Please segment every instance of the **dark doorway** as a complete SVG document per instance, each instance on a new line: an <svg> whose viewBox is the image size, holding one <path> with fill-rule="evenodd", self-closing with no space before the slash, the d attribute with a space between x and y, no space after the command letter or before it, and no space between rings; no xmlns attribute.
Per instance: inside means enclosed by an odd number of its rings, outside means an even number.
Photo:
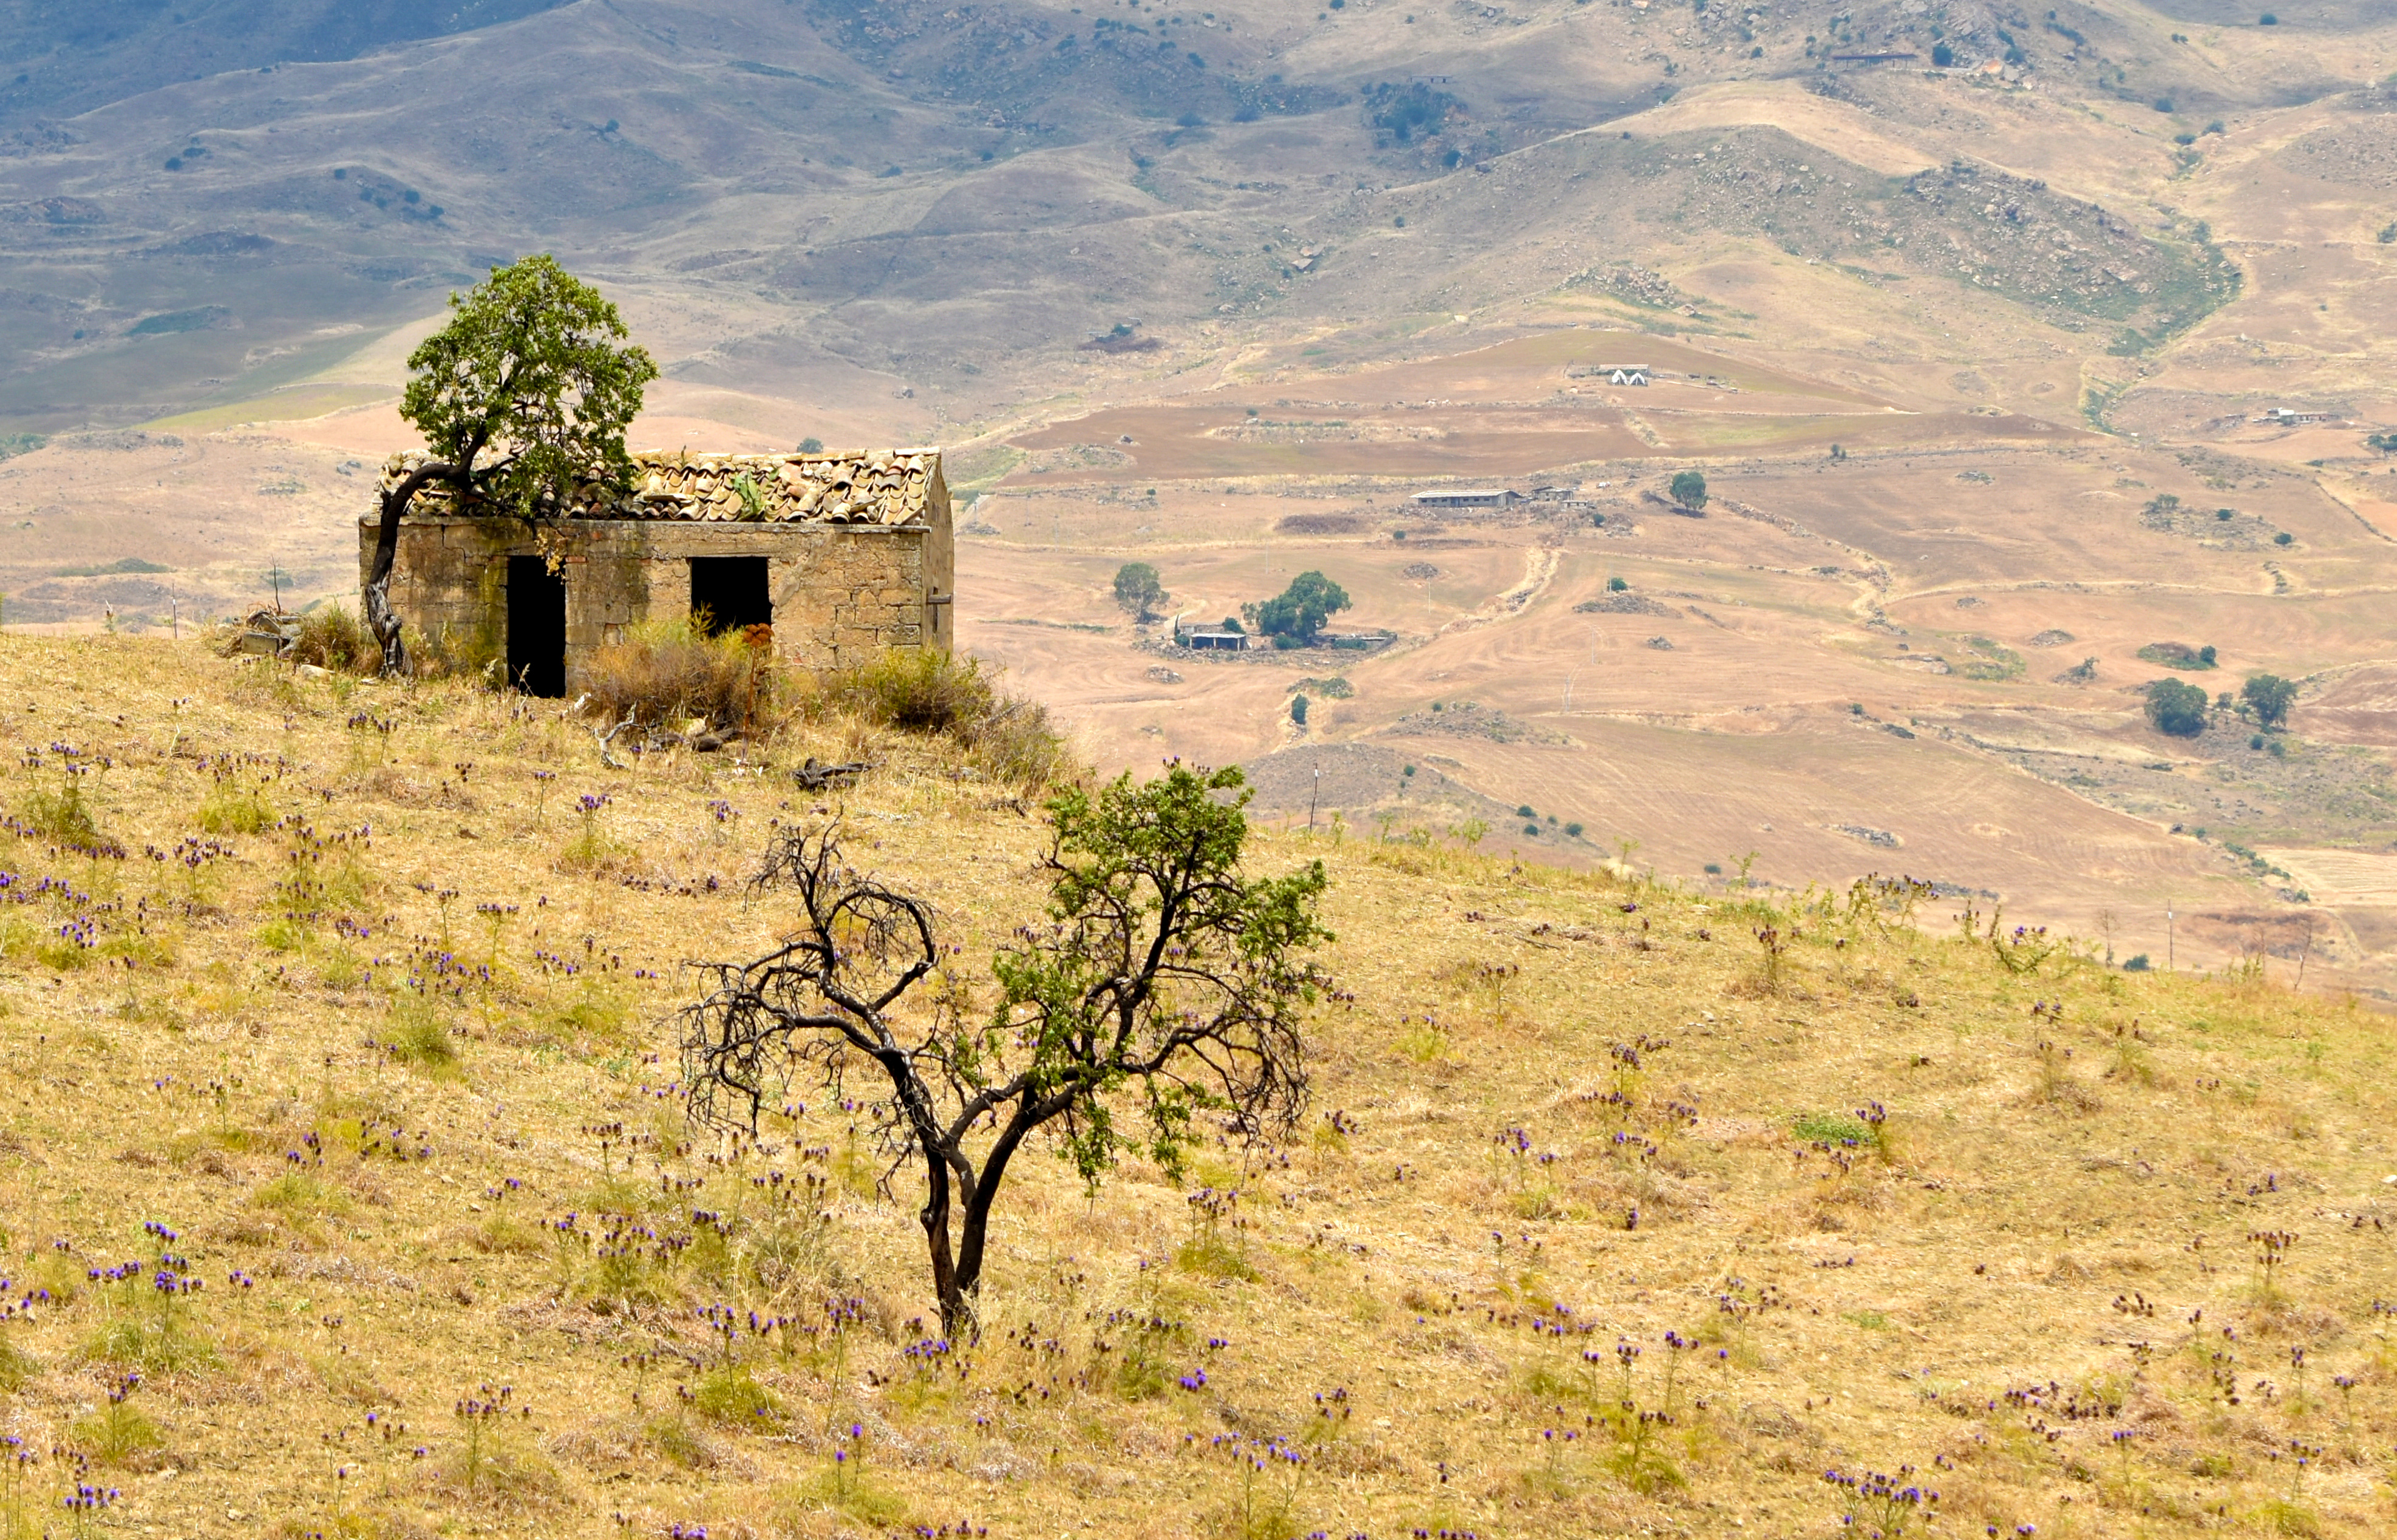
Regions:
<svg viewBox="0 0 2397 1540"><path fill-rule="evenodd" d="M690 557L691 614L711 636L771 623L772 616L769 587L769 559L761 556Z"/></svg>
<svg viewBox="0 0 2397 1540"><path fill-rule="evenodd" d="M510 680L526 694L561 698L565 692L566 593L563 579L550 571L543 557L520 556L509 557L507 597L507 668Z"/></svg>

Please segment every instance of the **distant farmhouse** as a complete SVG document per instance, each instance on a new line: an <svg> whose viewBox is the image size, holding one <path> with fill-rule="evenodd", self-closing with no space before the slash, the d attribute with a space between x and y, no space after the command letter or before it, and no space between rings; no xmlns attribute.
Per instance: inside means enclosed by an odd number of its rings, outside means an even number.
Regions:
<svg viewBox="0 0 2397 1540"><path fill-rule="evenodd" d="M2296 425L2325 422L2333 420L2335 414L2327 411L2298 410L2286 408L2275 408L2268 410L2252 420L2256 423L2278 425Z"/></svg>
<svg viewBox="0 0 2397 1540"><path fill-rule="evenodd" d="M1509 489L1440 489L1413 494L1412 501L1419 507L1430 510L1504 512L1512 506L1519 495Z"/></svg>
<svg viewBox="0 0 2397 1540"><path fill-rule="evenodd" d="M712 635L743 630L782 660L812 669L856 665L888 648L950 647L954 640L951 504L937 450L757 456L636 454L631 490L619 494L594 487L560 518L534 520L455 505L453 492L437 483L419 493L402 524L390 595L393 608L416 636L474 637L505 657L509 676L533 695L561 696L577 688L596 651L644 620L703 615ZM385 462L382 486L395 487L423 457L402 453ZM360 522L362 576L370 569L378 520L370 515Z"/></svg>
<svg viewBox="0 0 2397 1540"><path fill-rule="evenodd" d="M1645 387L1649 382L1649 372L1645 368L1638 366L1622 366L1614 368L1608 372L1608 381L1611 384Z"/></svg>
<svg viewBox="0 0 2397 1540"><path fill-rule="evenodd" d="M1198 626L1186 629L1177 628L1175 641L1178 646L1196 650L1241 650L1247 648L1250 638L1244 632L1218 626Z"/></svg>

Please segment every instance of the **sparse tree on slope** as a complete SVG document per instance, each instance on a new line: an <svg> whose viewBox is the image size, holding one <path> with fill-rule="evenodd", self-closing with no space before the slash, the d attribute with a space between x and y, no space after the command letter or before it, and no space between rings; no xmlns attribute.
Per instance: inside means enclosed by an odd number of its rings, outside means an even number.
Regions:
<svg viewBox="0 0 2397 1540"><path fill-rule="evenodd" d="M629 335L613 304L543 254L493 270L489 280L451 298L451 320L414 350L400 413L424 435L431 457L382 496L381 525L362 605L389 674L406 673L408 666L400 623L387 598L400 523L416 494L436 481L451 487L459 507L531 518L552 514L583 484L622 485L630 475L623 436L658 369L644 349L623 345Z"/></svg>
<svg viewBox="0 0 2397 1540"><path fill-rule="evenodd" d="M2284 722L2289 707L2294 703L2297 691L2297 683L2268 673L2252 676L2243 683L2242 694L2260 725L2275 728Z"/></svg>
<svg viewBox="0 0 2397 1540"><path fill-rule="evenodd" d="M1693 509L1704 509L1708 498L1706 480L1702 473L1695 470L1685 470L1675 473L1668 485L1668 493L1677 504Z"/></svg>
<svg viewBox="0 0 2397 1540"><path fill-rule="evenodd" d="M1202 1113L1239 1136L1288 1129L1303 1108L1308 1084L1300 1014L1328 980L1300 954L1332 938L1316 918L1326 878L1319 862L1283 877L1250 878L1239 872L1248 794L1237 768L1204 774L1178 766L1144 785L1124 775L1095 794L1073 788L1051 799L1050 902L1045 923L1023 926L993 963L1001 996L991 1015L976 1022L929 902L846 865L835 828L783 833L757 883L797 894L791 939L754 962L708 964L709 992L682 1013L683 1066L695 1118L750 1129L804 1067L835 1088L864 1067L889 1088L870 1107L893 1167L920 1160L928 1188L920 1215L945 1333L971 1333L991 1212L1006 1170L1027 1138L1045 1130L1085 1181L1095 1185L1125 1149L1137 1149L1176 1175Z"/></svg>
<svg viewBox="0 0 2397 1540"><path fill-rule="evenodd" d="M1114 580L1113 591L1116 603L1142 623L1153 621L1157 608L1166 602L1170 596L1162 585L1159 573L1152 564L1132 561L1120 567Z"/></svg>
<svg viewBox="0 0 2397 1540"><path fill-rule="evenodd" d="M2146 687L2146 710L2152 726L2167 735L2192 737L2202 734L2206 725L2209 702L2205 690L2177 680L2158 678Z"/></svg>

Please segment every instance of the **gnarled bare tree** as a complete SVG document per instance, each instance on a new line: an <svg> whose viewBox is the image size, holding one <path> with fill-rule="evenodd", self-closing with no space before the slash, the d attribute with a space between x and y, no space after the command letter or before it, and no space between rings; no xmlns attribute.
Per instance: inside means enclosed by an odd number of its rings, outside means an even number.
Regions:
<svg viewBox="0 0 2397 1540"><path fill-rule="evenodd" d="M837 1093L851 1069L869 1065L890 1090L871 1105L893 1166L920 1159L927 1186L920 1215L944 1332L971 1332L993 1204L1010 1163L1030 1136L1048 1130L1085 1180L1095 1185L1125 1148L1137 1147L1177 1174L1198 1115L1212 1112L1246 1137L1288 1129L1303 1109L1308 1085L1300 1015L1329 980L1303 953L1332 938L1316 917L1326 879L1319 862L1273 878L1240 875L1247 794L1237 769L1205 773L1176 766L1146 784L1122 776L1095 795L1071 789L1051 799L1050 899L1045 923L1025 925L992 962L1001 998L988 1017L971 1019L928 902L845 864L836 826L786 831L770 850L757 887L790 891L799 908L792 938L755 961L705 963L706 993L681 1013L682 1061L694 1118L755 1130L762 1111L810 1070Z"/></svg>

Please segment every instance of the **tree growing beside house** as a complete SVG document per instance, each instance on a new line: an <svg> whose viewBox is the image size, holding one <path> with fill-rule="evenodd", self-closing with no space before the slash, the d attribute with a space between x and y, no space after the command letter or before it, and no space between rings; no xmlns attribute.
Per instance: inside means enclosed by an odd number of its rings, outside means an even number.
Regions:
<svg viewBox="0 0 2397 1540"><path fill-rule="evenodd" d="M1294 647L1311 644L1332 614L1349 609L1352 602L1344 589L1317 569L1300 573L1283 593L1258 605L1244 607L1244 612L1259 634L1275 638L1276 647Z"/></svg>
<svg viewBox="0 0 2397 1540"><path fill-rule="evenodd" d="M544 254L492 270L487 281L450 298L451 318L412 352L400 413L424 435L431 456L382 496L378 537L361 602L389 676L409 669L400 622L388 597L401 522L417 493L436 481L451 487L457 507L532 520L548 516L581 485L624 485L632 470L623 436L658 370L646 351L633 344L614 305Z"/></svg>

